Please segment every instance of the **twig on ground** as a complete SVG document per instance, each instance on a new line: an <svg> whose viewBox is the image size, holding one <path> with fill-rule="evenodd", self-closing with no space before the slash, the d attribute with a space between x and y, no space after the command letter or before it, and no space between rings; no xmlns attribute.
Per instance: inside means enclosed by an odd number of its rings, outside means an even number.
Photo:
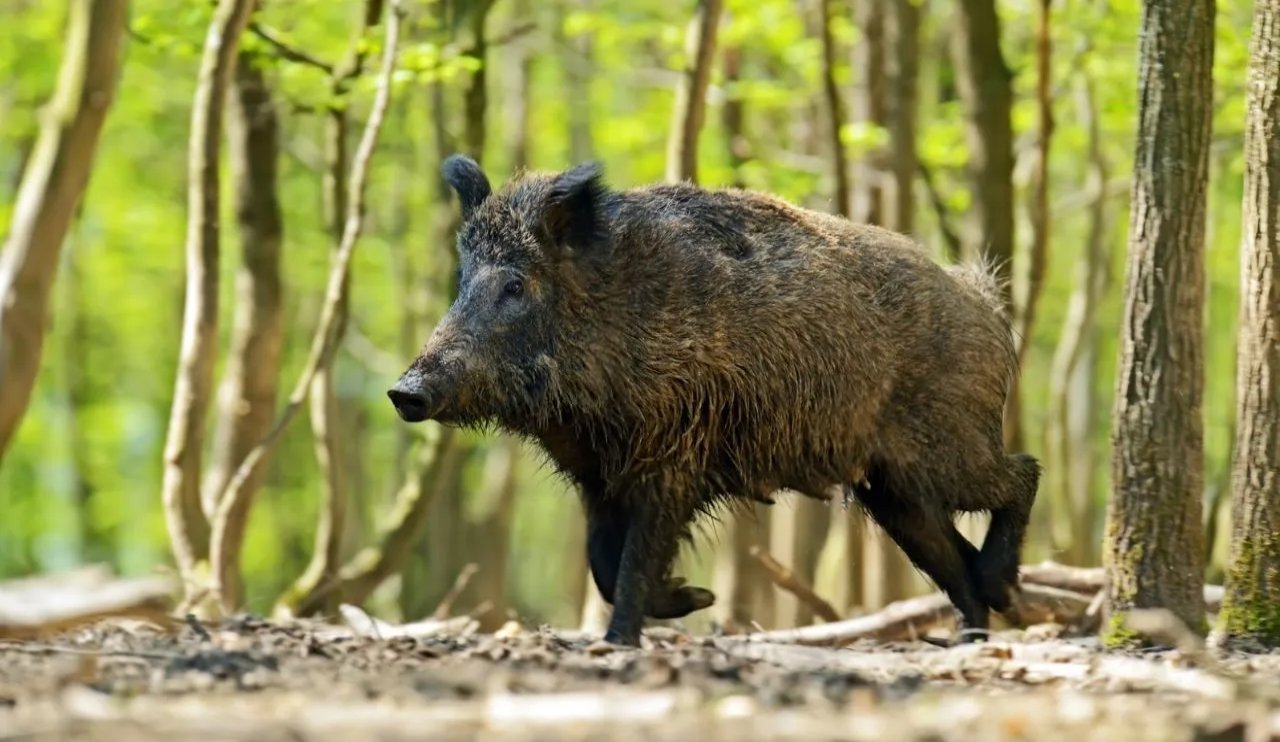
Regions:
<svg viewBox="0 0 1280 742"><path fill-rule="evenodd" d="M480 570L476 563L468 563L460 571L450 589L441 600L431 615L432 619L441 620L449 617L457 600L468 585L474 575Z"/></svg>
<svg viewBox="0 0 1280 742"><path fill-rule="evenodd" d="M841 618L832 605L813 591L811 587L799 579L792 570L786 567L770 554L757 545L751 547L750 554L765 570L775 585L791 593L811 608L815 614L829 622L838 622Z"/></svg>
<svg viewBox="0 0 1280 742"><path fill-rule="evenodd" d="M886 641L916 638L952 619L953 611L950 601L941 592L893 603L876 613L826 624L790 629L776 630L745 636L745 640L818 646L843 646L865 638Z"/></svg>
<svg viewBox="0 0 1280 742"><path fill-rule="evenodd" d="M99 658L128 658L148 660L169 661L179 659L181 655L174 653L127 650L113 650L77 647L73 647L5 640L0 640L0 652L11 651L24 654L45 655L51 655L55 654Z"/></svg>

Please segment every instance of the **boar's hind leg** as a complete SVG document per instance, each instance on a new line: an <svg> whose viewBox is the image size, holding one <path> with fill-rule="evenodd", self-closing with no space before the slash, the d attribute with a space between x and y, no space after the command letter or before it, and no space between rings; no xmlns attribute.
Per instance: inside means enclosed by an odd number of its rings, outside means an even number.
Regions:
<svg viewBox="0 0 1280 742"><path fill-rule="evenodd" d="M1004 613L1011 607L1011 592L1017 589L1021 546L1037 490L1040 468L1035 459L1027 454L1006 456L1007 468L1003 501L1000 506L992 509L991 522L979 555L974 563L974 578L984 601L994 610Z"/></svg>
<svg viewBox="0 0 1280 742"><path fill-rule="evenodd" d="M988 608L979 597L971 580L969 566L978 558L978 551L955 527L950 514L924 506L918 495L904 493L892 488L882 472L875 472L869 478L871 490L857 489L858 495L868 513L900 547L913 564L925 573L950 599L958 614L958 627L964 640L974 639L986 630L989 624Z"/></svg>

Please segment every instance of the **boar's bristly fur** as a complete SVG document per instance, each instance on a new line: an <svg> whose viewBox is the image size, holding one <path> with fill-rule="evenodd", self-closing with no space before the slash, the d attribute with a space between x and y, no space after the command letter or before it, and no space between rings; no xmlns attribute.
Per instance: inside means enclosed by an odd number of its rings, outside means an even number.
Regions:
<svg viewBox="0 0 1280 742"><path fill-rule="evenodd" d="M469 424L492 422L537 441L580 490L588 519L588 559L597 587L614 608L607 640L637 645L644 617L675 618L712 604L714 595L670 574L674 555L696 517L724 503L771 500L780 489L826 499L832 491L850 493L916 564L950 596L964 628L985 629L989 610L1008 611L1017 582L1019 551L1040 475L1036 459L1002 449L1002 411L1016 365L1010 327L992 273L981 266L938 267L906 236L793 206L767 195L681 184L616 191L605 186L599 166L587 163L557 175L523 174L495 193L474 161L455 156L444 169L462 204L459 295L421 353L389 394L404 419ZM990 510L992 523L980 551L953 526L955 513Z"/></svg>

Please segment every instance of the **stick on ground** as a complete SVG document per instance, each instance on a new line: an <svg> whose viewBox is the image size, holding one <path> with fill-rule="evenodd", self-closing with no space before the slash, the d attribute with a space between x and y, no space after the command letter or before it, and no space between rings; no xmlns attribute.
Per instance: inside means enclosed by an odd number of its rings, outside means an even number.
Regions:
<svg viewBox="0 0 1280 742"><path fill-rule="evenodd" d="M750 555L764 568L775 585L791 593L810 607L814 613L829 622L838 622L840 617L835 608L795 575L793 571L783 565L769 553L758 546L751 546Z"/></svg>

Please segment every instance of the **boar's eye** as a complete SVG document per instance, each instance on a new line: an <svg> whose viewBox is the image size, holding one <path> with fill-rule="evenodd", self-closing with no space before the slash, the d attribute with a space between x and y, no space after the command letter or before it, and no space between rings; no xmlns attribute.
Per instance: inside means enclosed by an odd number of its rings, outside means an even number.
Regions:
<svg viewBox="0 0 1280 742"><path fill-rule="evenodd" d="M503 289L504 294L511 297L520 297L524 292L524 283L519 279L512 279L506 283Z"/></svg>

